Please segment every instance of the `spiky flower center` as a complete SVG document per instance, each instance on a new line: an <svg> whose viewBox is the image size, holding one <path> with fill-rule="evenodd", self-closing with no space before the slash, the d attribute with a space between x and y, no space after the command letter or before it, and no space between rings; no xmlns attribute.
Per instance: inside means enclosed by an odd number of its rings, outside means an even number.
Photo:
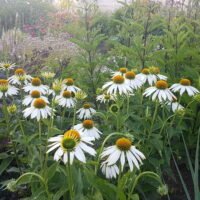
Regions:
<svg viewBox="0 0 200 200"><path fill-rule="evenodd" d="M120 75L117 75L113 77L113 82L117 84L121 84L124 83L124 77Z"/></svg>
<svg viewBox="0 0 200 200"><path fill-rule="evenodd" d="M127 73L126 71L125 77L128 79L134 79L135 77L135 73L132 71L128 71Z"/></svg>
<svg viewBox="0 0 200 200"><path fill-rule="evenodd" d="M74 84L74 80L72 78L69 78L65 79L65 84L68 86L72 86Z"/></svg>
<svg viewBox="0 0 200 200"><path fill-rule="evenodd" d="M121 68L118 70L122 73L126 73L127 72L127 68Z"/></svg>
<svg viewBox="0 0 200 200"><path fill-rule="evenodd" d="M46 107L47 103L41 98L38 98L34 100L33 106L36 108L41 109Z"/></svg>
<svg viewBox="0 0 200 200"><path fill-rule="evenodd" d="M91 120L84 120L83 123L83 127L87 129L92 129L94 126L94 122Z"/></svg>
<svg viewBox="0 0 200 200"><path fill-rule="evenodd" d="M156 82L156 87L159 89L164 89L168 88L168 83L167 82L163 80L160 80Z"/></svg>
<svg viewBox="0 0 200 200"><path fill-rule="evenodd" d="M188 79L181 79L180 82L180 84L186 86L190 86L191 85L191 81Z"/></svg>
<svg viewBox="0 0 200 200"><path fill-rule="evenodd" d="M72 151L76 145L80 140L81 137L80 136L79 132L75 130L70 130L66 132L65 133L63 137L63 139L61 143L64 150L67 151Z"/></svg>
<svg viewBox="0 0 200 200"><path fill-rule="evenodd" d="M150 72L148 68L144 68L144 70L143 68L141 72L146 75L150 74Z"/></svg>
<svg viewBox="0 0 200 200"><path fill-rule="evenodd" d="M30 95L31 95L32 98L39 98L41 96L39 91L35 90L33 90Z"/></svg>
<svg viewBox="0 0 200 200"><path fill-rule="evenodd" d="M25 71L21 68L15 70L15 75L20 76L21 76L25 75Z"/></svg>
<svg viewBox="0 0 200 200"><path fill-rule="evenodd" d="M4 66L4 68L8 69L9 67L10 69L11 64L7 63L5 63Z"/></svg>
<svg viewBox="0 0 200 200"><path fill-rule="evenodd" d="M110 100L111 96L109 94L105 94L104 97L106 100Z"/></svg>
<svg viewBox="0 0 200 200"><path fill-rule="evenodd" d="M63 95L64 98L68 98L72 97L72 92L65 90L62 95Z"/></svg>
<svg viewBox="0 0 200 200"><path fill-rule="evenodd" d="M2 92L6 92L8 89L8 80L4 79L0 79L0 91Z"/></svg>
<svg viewBox="0 0 200 200"><path fill-rule="evenodd" d="M41 80L38 78L33 78L32 81L32 85L35 86L40 86L41 84Z"/></svg>
<svg viewBox="0 0 200 200"><path fill-rule="evenodd" d="M132 143L129 139L125 138L119 138L116 142L116 146L122 151L126 151L130 150Z"/></svg>
<svg viewBox="0 0 200 200"><path fill-rule="evenodd" d="M85 103L83 106L84 109L88 109L92 107L91 106L89 103Z"/></svg>

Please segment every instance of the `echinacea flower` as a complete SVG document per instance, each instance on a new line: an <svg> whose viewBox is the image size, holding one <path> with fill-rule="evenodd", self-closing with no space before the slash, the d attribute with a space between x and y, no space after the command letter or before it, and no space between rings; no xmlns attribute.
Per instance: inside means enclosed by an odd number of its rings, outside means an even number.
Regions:
<svg viewBox="0 0 200 200"><path fill-rule="evenodd" d="M182 79L181 78L180 83L173 84L170 88L173 92L179 92L181 96L182 96L185 91L189 96L193 96L197 93L199 93L199 90L192 86L191 85L191 81L188 79Z"/></svg>
<svg viewBox="0 0 200 200"><path fill-rule="evenodd" d="M133 172L134 166L138 169L140 169L140 164L142 164L142 160L146 158L145 157L143 153L136 149L136 147L132 145L132 141L130 139L122 137L124 138L118 138L115 144L115 145L105 148L103 152L101 153L101 157L107 165L107 166L111 166L115 164L119 161L121 166L122 172L125 165L126 159L128 162L128 164L131 172L132 170Z"/></svg>
<svg viewBox="0 0 200 200"><path fill-rule="evenodd" d="M152 95L152 99L153 101L157 99L160 101L158 102L168 101L172 101L176 98L173 93L169 90L168 85L168 83L167 82L163 80L160 80L156 82L155 86L150 87L146 89L143 95L147 97Z"/></svg>
<svg viewBox="0 0 200 200"><path fill-rule="evenodd" d="M149 68L151 74L155 75L158 79L163 80L167 80L168 79L167 76L165 76L161 74L160 73L160 69L157 67L152 66L152 67Z"/></svg>
<svg viewBox="0 0 200 200"><path fill-rule="evenodd" d="M48 141L53 143L48 146L49 148L47 152L48 153L56 149L57 149L54 155L54 160L58 161L61 159L65 164L69 162L69 158L70 160L70 164L72 164L75 156L80 162L86 163L86 158L84 152L88 153L90 155L94 156L96 155L96 151L91 147L87 144L94 145L90 142L93 140L91 137L87 137L82 135L76 130L74 130L72 129L65 132L64 135L60 135L53 137L51 137Z"/></svg>
<svg viewBox="0 0 200 200"><path fill-rule="evenodd" d="M10 70L14 68L15 67L15 63L6 62L2 62L1 64L0 62L0 69L5 70L3 71L7 70Z"/></svg>
<svg viewBox="0 0 200 200"><path fill-rule="evenodd" d="M53 111L47 104L44 99L40 98L36 98L32 103L30 107L26 108L23 112L24 117L26 118L30 116L32 120L33 119L36 118L38 122L40 119L44 119L48 118L49 115L50 117Z"/></svg>
<svg viewBox="0 0 200 200"><path fill-rule="evenodd" d="M82 108L79 109L76 113L78 114L78 118L81 119L90 119L92 118L92 114L93 116L96 112L96 110L91 107L91 104L87 103L85 103Z"/></svg>
<svg viewBox="0 0 200 200"><path fill-rule="evenodd" d="M184 108L181 104L176 101L171 101L173 102L167 102L166 105L169 106L174 113L178 111L179 110L184 110Z"/></svg>
<svg viewBox="0 0 200 200"><path fill-rule="evenodd" d="M39 91L43 94L47 94L49 89L49 87L45 85L44 86L39 78L32 78L31 83L29 83L23 87L24 91L26 92L30 92L34 90L38 90Z"/></svg>
<svg viewBox="0 0 200 200"><path fill-rule="evenodd" d="M77 87L74 85L74 80L71 78L66 78L68 79L64 79L62 87L63 87L63 90L67 90L72 92L75 93L81 89Z"/></svg>
<svg viewBox="0 0 200 200"><path fill-rule="evenodd" d="M42 71L41 76L46 79L51 79L55 77L55 73L51 72L43 72Z"/></svg>
<svg viewBox="0 0 200 200"><path fill-rule="evenodd" d="M138 89L138 88L142 87L143 83L144 82L140 79L138 77L133 71L129 71L127 72L126 72L124 76L125 76L125 81L130 87L134 89Z"/></svg>
<svg viewBox="0 0 200 200"><path fill-rule="evenodd" d="M151 74L149 69L147 68L143 68L141 72L141 74L140 72L137 76L144 84L147 83L151 86L156 83L157 79L157 77L153 74Z"/></svg>
<svg viewBox="0 0 200 200"><path fill-rule="evenodd" d="M118 177L116 176L119 175L119 169L117 165L116 164L109 166L108 166L106 162L102 162L101 167L102 172L106 177L106 178L110 179Z"/></svg>
<svg viewBox="0 0 200 200"><path fill-rule="evenodd" d="M106 92L102 94L97 96L96 99L98 101L100 101L100 103L104 103L112 101L115 101L116 100L116 96L111 94L107 94Z"/></svg>
<svg viewBox="0 0 200 200"><path fill-rule="evenodd" d="M78 124L74 126L74 129L79 131L84 135L89 137L93 137L95 139L99 139L101 134L103 133L101 132L95 127L94 122L93 120L84 120L83 123Z"/></svg>
<svg viewBox="0 0 200 200"><path fill-rule="evenodd" d="M29 95L25 96L25 97L22 103L23 105L27 106L31 104L32 104L32 103L35 99L39 98L43 99L48 105L49 102L47 98L48 97L46 97L42 95L41 96L41 92L37 90L32 90L34 91L31 91Z"/></svg>
<svg viewBox="0 0 200 200"><path fill-rule="evenodd" d="M112 78L112 81L108 82L107 83L103 85L102 89L105 90L107 90L107 94L112 94L117 95L115 94L124 95L122 94L126 95L130 94L132 92L132 88L125 82L125 78L124 77L120 75L117 75Z"/></svg>
<svg viewBox="0 0 200 200"><path fill-rule="evenodd" d="M4 79L0 79L0 98L4 97L2 96L5 95L5 97L10 96L17 95L18 93L18 89L15 87L9 84L8 80Z"/></svg>
<svg viewBox="0 0 200 200"><path fill-rule="evenodd" d="M28 84L29 80L30 82L32 78L29 74L28 76L25 71L21 68L15 70L15 74L8 79L11 84L15 84L20 85L23 84L21 83Z"/></svg>
<svg viewBox="0 0 200 200"><path fill-rule="evenodd" d="M55 100L57 101L59 105L63 107L72 108L74 107L76 103L76 99L74 97L74 93L70 91L66 90L64 90L64 92L63 90L59 96L56 96Z"/></svg>
<svg viewBox="0 0 200 200"><path fill-rule="evenodd" d="M128 71L127 68L123 67L125 68L119 68L119 70L114 72L112 72L112 77L113 77L117 75L122 75L122 76Z"/></svg>

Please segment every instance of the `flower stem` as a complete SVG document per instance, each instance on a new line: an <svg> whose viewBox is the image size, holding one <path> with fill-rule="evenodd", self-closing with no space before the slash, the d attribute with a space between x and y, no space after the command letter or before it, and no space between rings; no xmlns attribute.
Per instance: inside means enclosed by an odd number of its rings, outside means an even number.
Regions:
<svg viewBox="0 0 200 200"><path fill-rule="evenodd" d="M72 126L73 128L76 122L76 104L74 107L74 112L73 119Z"/></svg>
<svg viewBox="0 0 200 200"><path fill-rule="evenodd" d="M67 152L68 159L67 166L68 181L68 186L70 194L70 200L74 200L73 186L72 175L71 171L70 156L70 152Z"/></svg>
<svg viewBox="0 0 200 200"><path fill-rule="evenodd" d="M149 139L151 135L155 121L158 110L159 103L156 101L155 109L154 112L152 121L149 133L148 138Z"/></svg>

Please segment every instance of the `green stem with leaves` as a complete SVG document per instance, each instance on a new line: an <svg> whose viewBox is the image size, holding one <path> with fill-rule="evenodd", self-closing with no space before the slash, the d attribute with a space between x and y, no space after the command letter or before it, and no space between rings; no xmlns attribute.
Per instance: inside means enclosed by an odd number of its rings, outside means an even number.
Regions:
<svg viewBox="0 0 200 200"><path fill-rule="evenodd" d="M67 163L67 167L68 181L68 185L70 196L70 200L74 200L73 184L72 175L71 169L70 158L70 152L67 152L68 162Z"/></svg>

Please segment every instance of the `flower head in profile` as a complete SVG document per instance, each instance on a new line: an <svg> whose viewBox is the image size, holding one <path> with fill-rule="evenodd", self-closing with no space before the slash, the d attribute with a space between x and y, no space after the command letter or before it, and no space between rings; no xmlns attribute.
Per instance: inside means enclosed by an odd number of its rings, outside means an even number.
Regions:
<svg viewBox="0 0 200 200"><path fill-rule="evenodd" d="M26 118L30 116L32 120L33 119L36 118L38 122L40 119L44 119L48 118L49 115L50 117L53 111L47 104L45 100L41 98L36 98L32 103L30 107L26 108L23 112L24 117Z"/></svg>
<svg viewBox="0 0 200 200"><path fill-rule="evenodd" d="M0 98L4 97L2 96L5 95L5 97L10 96L17 95L18 93L18 89L15 87L9 84L9 81L6 79L0 79Z"/></svg>
<svg viewBox="0 0 200 200"><path fill-rule="evenodd" d="M112 72L112 75L113 77L117 75L122 75L122 76L128 71L127 68L123 67L124 68L119 68L119 70L117 71Z"/></svg>
<svg viewBox="0 0 200 200"><path fill-rule="evenodd" d="M76 113L78 114L78 118L81 119L91 119L92 117L96 112L96 110L92 108L91 104L89 103L85 103L82 108L79 109Z"/></svg>
<svg viewBox="0 0 200 200"><path fill-rule="evenodd" d="M55 73L53 72L42 72L41 75L43 78L48 79L53 79L55 77Z"/></svg>
<svg viewBox="0 0 200 200"><path fill-rule="evenodd" d="M47 141L51 143L48 147L50 147L49 148L47 152L48 153L54 150L56 150L55 154L54 155L54 160L58 161L59 160L61 159L65 164L69 162L72 164L74 160L74 157L80 161L84 163L86 163L86 158L84 152L85 152L93 156L97 155L96 154L96 151L91 147L88 145L94 145L90 142L94 139L93 138L84 136L82 135L76 130L74 130L72 129L65 132L64 135L60 135L53 137L52 137Z"/></svg>
<svg viewBox="0 0 200 200"><path fill-rule="evenodd" d="M120 163L122 171L123 171L126 161L128 161L128 166L129 164L130 171L133 171L134 167L138 168L136 169L140 169L140 164L142 164L142 160L146 158L145 157L143 153L136 149L136 147L132 145L132 141L130 139L123 137L118 139L117 140L115 144L115 145L105 148L101 155L102 161L103 159L107 166L112 166L115 164Z"/></svg>
<svg viewBox="0 0 200 200"><path fill-rule="evenodd" d="M171 101L173 102L166 102L166 105L170 107L173 112L174 113L180 110L184 110L185 109L180 103L176 101Z"/></svg>
<svg viewBox="0 0 200 200"><path fill-rule="evenodd" d="M117 75L112 78L112 81L108 82L107 83L103 85L102 89L105 90L107 90L107 94L111 94L116 95L116 94L123 95L130 95L128 94L132 93L132 88L126 83L125 78L121 75Z"/></svg>
<svg viewBox="0 0 200 200"><path fill-rule="evenodd" d="M187 92L186 93L190 96L193 96L198 93L199 93L199 90L192 86L191 85L191 81L188 79L181 79L179 83L174 84L169 88L174 92L179 92L179 93L182 97L183 93Z"/></svg>
<svg viewBox="0 0 200 200"><path fill-rule="evenodd" d="M62 90L62 87L63 83L62 82L64 81L57 79L52 83L52 88L55 93L55 94L59 94Z"/></svg>
<svg viewBox="0 0 200 200"><path fill-rule="evenodd" d="M23 105L27 106L31 104L32 104L32 103L35 99L40 98L44 100L48 105L49 103L49 102L47 98L48 97L43 96L40 91L36 90L32 90L34 91L31 91L29 95L26 95L22 102Z"/></svg>
<svg viewBox="0 0 200 200"><path fill-rule="evenodd" d="M125 76L125 80L128 85L132 88L134 89L138 89L138 88L142 87L143 83L143 81L139 78L138 77L133 71L130 71L126 72L124 76Z"/></svg>
<svg viewBox="0 0 200 200"><path fill-rule="evenodd" d="M108 179L117 178L117 177L119 174L119 169L117 165L116 164L109 166L108 166L106 162L102 162L101 167L102 172L106 177Z"/></svg>
<svg viewBox="0 0 200 200"><path fill-rule="evenodd" d="M93 120L87 120L89 119L85 120L81 123L74 126L74 129L79 131L80 132L84 135L88 137L91 137L95 139L99 139L101 134L103 133L101 132L96 128Z"/></svg>
<svg viewBox="0 0 200 200"><path fill-rule="evenodd" d="M24 91L26 92L30 92L34 90L38 90L39 91L43 94L47 94L49 89L49 87L45 85L43 85L41 80L40 79L40 78L35 77L37 78L32 78L31 83L29 83L23 87Z"/></svg>
<svg viewBox="0 0 200 200"><path fill-rule="evenodd" d="M78 87L74 85L74 80L71 78L67 78L63 80L63 85L62 86L63 90L67 90L72 92L75 93L81 89L79 88Z"/></svg>
<svg viewBox="0 0 200 200"><path fill-rule="evenodd" d="M76 99L74 97L74 93L70 91L66 90L64 90L64 92L63 90L59 96L56 96L55 100L57 101L60 106L68 108L72 108L74 107L76 103Z"/></svg>
<svg viewBox="0 0 200 200"><path fill-rule="evenodd" d="M6 62L2 62L1 64L0 62L0 69L4 70L4 71L13 69L15 67L15 63Z"/></svg>
<svg viewBox="0 0 200 200"><path fill-rule="evenodd" d="M116 100L116 96L111 94L107 94L106 92L102 94L97 96L96 99L98 101L101 103L106 103L111 101L115 101Z"/></svg>
<svg viewBox="0 0 200 200"><path fill-rule="evenodd" d="M176 101L176 98L173 93L169 90L168 85L168 83L167 82L163 80L160 80L156 82L155 86L150 87L146 89L143 95L147 97L150 96L152 96L152 99L153 101L157 99L159 100L159 102L167 101L171 101L170 102L174 100L175 99Z"/></svg>
<svg viewBox="0 0 200 200"><path fill-rule="evenodd" d="M24 83L24 84L28 84L29 80L30 82L32 78L31 76L26 74L25 70L21 68L19 68L15 70L15 74L8 79L11 84L15 84L20 85Z"/></svg>
<svg viewBox="0 0 200 200"><path fill-rule="evenodd" d="M153 67L149 67L150 73L156 76L158 79L163 80L167 80L168 79L167 76L165 76L161 74L160 73L160 69L158 67L152 66Z"/></svg>

